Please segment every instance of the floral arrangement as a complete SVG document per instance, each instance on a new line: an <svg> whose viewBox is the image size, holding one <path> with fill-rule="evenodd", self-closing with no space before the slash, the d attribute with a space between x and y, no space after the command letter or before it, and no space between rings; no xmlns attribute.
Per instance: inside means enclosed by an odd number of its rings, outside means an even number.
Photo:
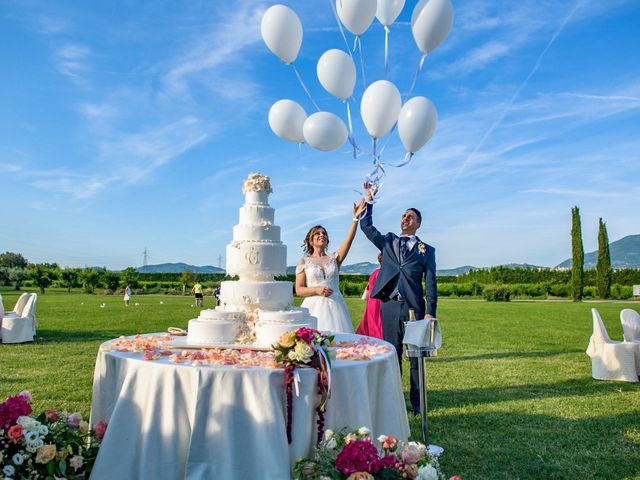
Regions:
<svg viewBox="0 0 640 480"><path fill-rule="evenodd" d="M382 435L377 439L381 449L375 447L369 428L362 427L345 434L326 430L323 438L317 447L313 459L299 459L293 469L294 478L301 480L341 480L407 479L426 480L442 480L446 478L440 469L437 458L430 456L424 444L413 442L402 442L390 435ZM457 475L449 480L463 480Z"/></svg>
<svg viewBox="0 0 640 480"><path fill-rule="evenodd" d="M33 417L31 407L32 395L26 390L17 395L10 397L0 405L0 471L5 479L52 478L66 478L84 475L88 475L91 470L107 425L102 421L91 427L82 417L80 413L59 412L54 409L49 409L44 413Z"/></svg>
<svg viewBox="0 0 640 480"><path fill-rule="evenodd" d="M245 193L248 191L255 191L253 192L265 191L268 193L272 193L272 190L269 177L263 175L258 173L250 173L247 179L244 183L242 191Z"/></svg>
<svg viewBox="0 0 640 480"><path fill-rule="evenodd" d="M333 336L324 336L318 330L302 327L295 331L285 332L273 346L276 356L276 362L285 370L285 387L287 411L287 417L286 421L288 443L292 442L292 422L293 388L297 378L296 368L301 367L315 368L318 372L317 385L321 400L316 408L318 429L317 442L321 441L324 428L324 416L326 404L330 391L330 364L328 346L333 340Z"/></svg>

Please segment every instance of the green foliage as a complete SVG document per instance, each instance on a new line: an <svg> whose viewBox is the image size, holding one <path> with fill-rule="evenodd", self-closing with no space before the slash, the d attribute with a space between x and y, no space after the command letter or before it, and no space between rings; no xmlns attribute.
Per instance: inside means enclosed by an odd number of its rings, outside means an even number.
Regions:
<svg viewBox="0 0 640 480"><path fill-rule="evenodd" d="M81 270L74 268L66 268L60 272L60 280L63 287L66 287L68 292L71 292L71 289L81 286Z"/></svg>
<svg viewBox="0 0 640 480"><path fill-rule="evenodd" d="M188 287L193 284L194 280L194 276L192 272L188 270L186 270L180 274L179 279L179 283L183 285L184 287Z"/></svg>
<svg viewBox="0 0 640 480"><path fill-rule="evenodd" d="M82 273L82 282L84 289L86 293L93 293L95 289L101 285L102 281L102 271L94 269L85 269Z"/></svg>
<svg viewBox="0 0 640 480"><path fill-rule="evenodd" d="M598 255L596 269L596 274L597 278L596 283L599 297L605 299L610 297L610 290L612 282L612 272L608 236L606 226L601 217L599 220L598 247Z"/></svg>
<svg viewBox="0 0 640 480"><path fill-rule="evenodd" d="M45 288L49 287L58 276L58 272L57 265L53 264L35 264L29 270L29 275L34 285L40 288L41 293L45 294Z"/></svg>
<svg viewBox="0 0 640 480"><path fill-rule="evenodd" d="M508 286L504 285L486 285L483 290L483 296L487 301L500 302L506 302L510 301L511 293Z"/></svg>
<svg viewBox="0 0 640 480"><path fill-rule="evenodd" d="M10 282L14 284L15 290L20 290L23 282L29 278L28 272L27 272L26 268L13 267L8 269L8 274Z"/></svg>
<svg viewBox="0 0 640 480"><path fill-rule="evenodd" d="M140 273L136 271L134 267L128 267L120 272L120 280L123 286L127 286L128 285L132 288L139 288L139 283Z"/></svg>
<svg viewBox="0 0 640 480"><path fill-rule="evenodd" d="M571 278L572 286L572 297L574 301L581 301L583 296L584 276L584 254L581 230L581 223L579 209L576 205L572 210L572 227L571 231L572 245L572 274Z"/></svg>
<svg viewBox="0 0 640 480"><path fill-rule="evenodd" d="M120 274L112 271L104 270L102 274L102 280L105 287L110 290L114 291L118 289L120 282Z"/></svg>
<svg viewBox="0 0 640 480"><path fill-rule="evenodd" d="M19 253L10 252L6 252L0 255L0 267L12 268L25 269L28 267L29 263L27 259L23 255Z"/></svg>
<svg viewBox="0 0 640 480"><path fill-rule="evenodd" d="M339 285L340 290L344 296L361 296L365 289L367 285L368 281L356 282L344 280L340 280Z"/></svg>
<svg viewBox="0 0 640 480"><path fill-rule="evenodd" d="M632 286L623 285L617 284L612 284L610 292L612 299L621 300L625 300L633 298L633 290Z"/></svg>

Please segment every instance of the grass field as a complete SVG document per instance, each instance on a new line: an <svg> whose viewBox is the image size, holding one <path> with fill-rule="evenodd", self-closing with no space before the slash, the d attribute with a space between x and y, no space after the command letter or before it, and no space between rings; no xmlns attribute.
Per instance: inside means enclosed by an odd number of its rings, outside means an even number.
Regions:
<svg viewBox="0 0 640 480"><path fill-rule="evenodd" d="M427 360L430 440L446 448L441 463L447 475L459 474L467 479L640 479L640 384L601 382L590 379L590 359L584 354L591 332L591 307L599 308L612 339L621 339L619 311L630 306L617 303L524 302L488 303L483 301L443 299L439 302L438 315L443 332L444 345L438 357ZM191 298L166 296L136 296L126 310L119 296L84 295L50 291L39 296L38 313L39 326L36 343L20 345L0 345L0 398L28 388L34 395L35 411L50 407L89 414L94 361L99 345L105 340L138 332L156 332L171 326L186 327L186 320L197 315ZM361 316L364 304L360 299L351 298L347 300L355 324ZM12 290L1 290L6 308L11 308L18 296ZM420 419L410 416L413 438L420 439ZM630 305L640 312L640 304Z"/></svg>

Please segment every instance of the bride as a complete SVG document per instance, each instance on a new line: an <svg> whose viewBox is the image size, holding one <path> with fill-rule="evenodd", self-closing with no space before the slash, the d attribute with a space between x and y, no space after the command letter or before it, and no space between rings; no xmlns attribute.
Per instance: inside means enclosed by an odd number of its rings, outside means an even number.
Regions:
<svg viewBox="0 0 640 480"><path fill-rule="evenodd" d="M301 306L309 309L311 315L318 319L318 330L335 332L350 333L354 331L345 301L339 290L339 268L345 259L354 239L357 230L358 218L366 209L366 202L362 199L359 204L353 206L353 221L345 238L338 250L330 254L327 253L329 238L325 228L319 225L311 228L305 238L303 245L305 256L300 261L296 269L296 294L305 298Z"/></svg>

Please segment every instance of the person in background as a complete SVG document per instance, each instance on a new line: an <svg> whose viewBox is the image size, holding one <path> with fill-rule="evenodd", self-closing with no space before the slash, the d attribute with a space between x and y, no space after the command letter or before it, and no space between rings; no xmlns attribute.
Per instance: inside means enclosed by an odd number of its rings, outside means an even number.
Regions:
<svg viewBox="0 0 640 480"><path fill-rule="evenodd" d="M192 288L190 293L194 294L196 306L201 307L203 307L203 288L198 279Z"/></svg>
<svg viewBox="0 0 640 480"><path fill-rule="evenodd" d="M124 296L123 301L124 299L124 304L127 308L129 305L129 303L133 293L132 292L131 286L128 284L127 284L124 290Z"/></svg>
<svg viewBox="0 0 640 480"><path fill-rule="evenodd" d="M384 339L383 334L381 316L381 300L371 297L370 294L374 284L380 271L380 266L371 273L368 284L365 290L364 298L367 302L364 311L362 320L356 331L357 334L383 339ZM377 258L380 265L382 262L382 253L379 253Z"/></svg>
<svg viewBox="0 0 640 480"><path fill-rule="evenodd" d="M219 306L220 302L220 286L217 286L214 291L214 296L216 300L216 306Z"/></svg>

